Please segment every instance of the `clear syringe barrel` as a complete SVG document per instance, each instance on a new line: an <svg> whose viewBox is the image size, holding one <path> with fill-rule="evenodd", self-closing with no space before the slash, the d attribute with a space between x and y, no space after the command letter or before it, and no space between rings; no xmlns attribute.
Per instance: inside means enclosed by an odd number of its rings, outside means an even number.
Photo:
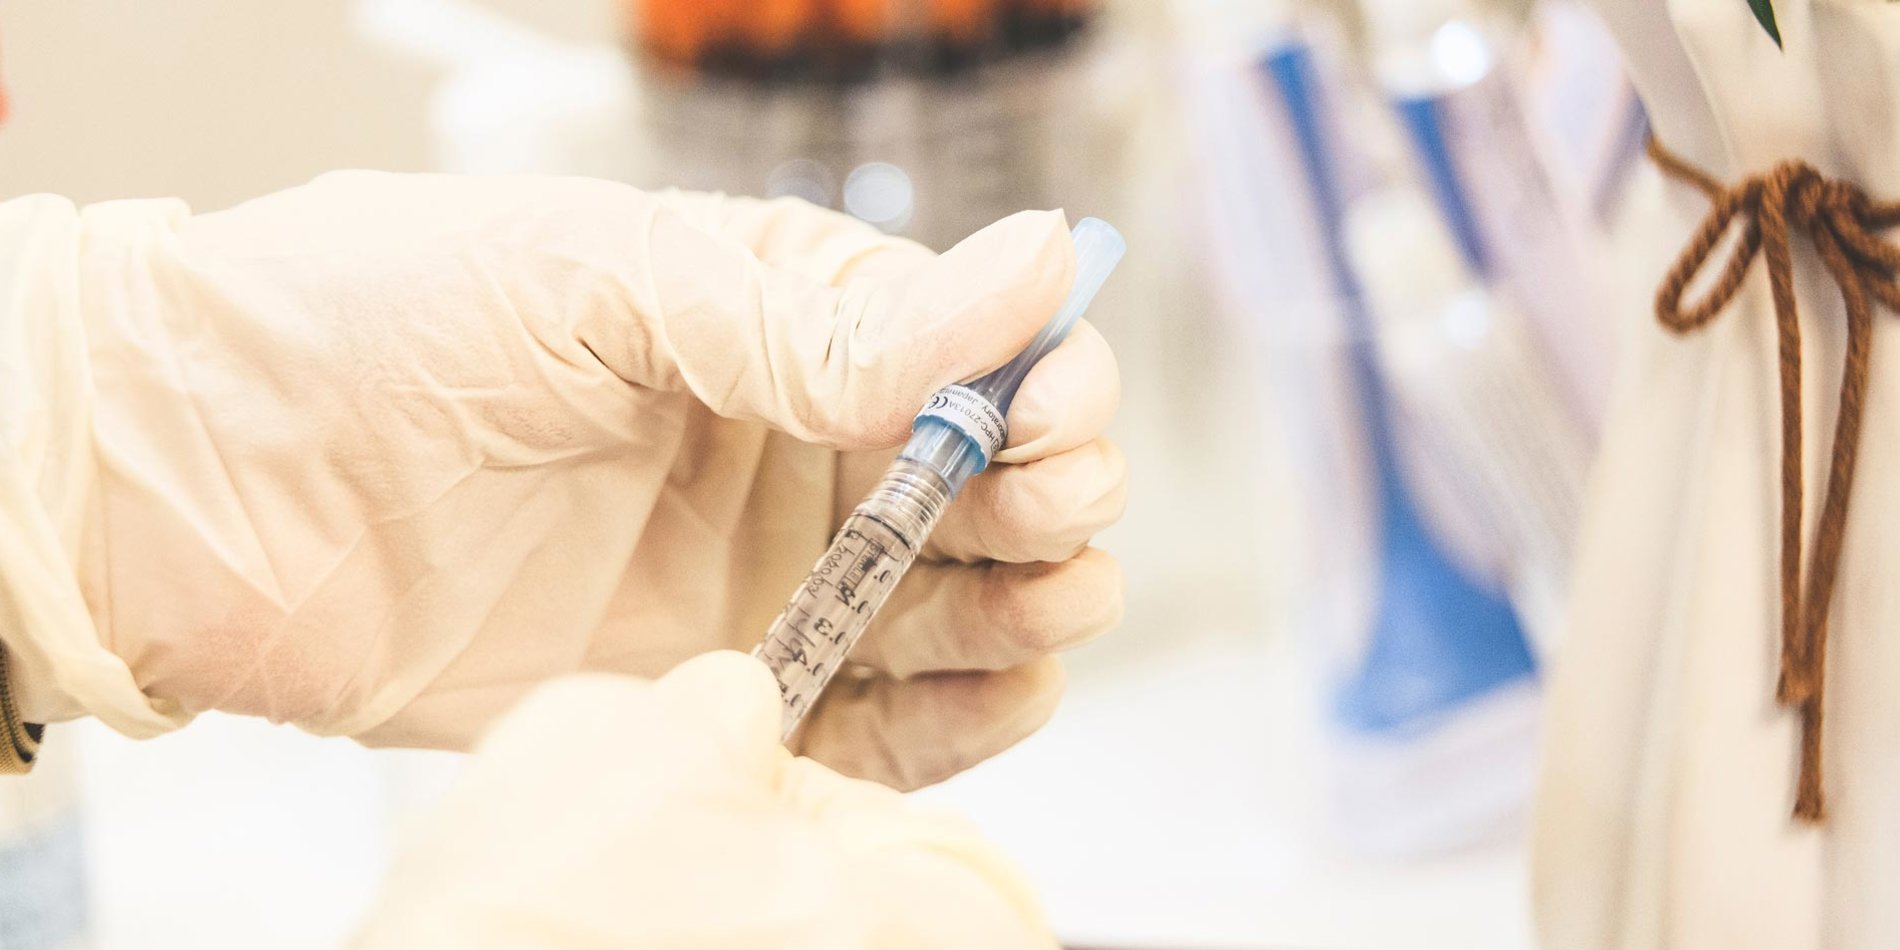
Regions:
<svg viewBox="0 0 1900 950"><path fill-rule="evenodd" d="M922 548L944 510L968 478L983 470L1006 441L1005 416L1018 388L1036 362L1062 342L1119 261L1126 247L1121 235L1100 219L1084 218L1072 231L1077 263L1075 281L1059 310L1025 349L1004 366L968 384L950 386L932 396L913 424L913 436L876 486L844 522L830 546L772 624L754 653L774 672L783 698L783 731L788 737L817 699Z"/></svg>
<svg viewBox="0 0 1900 950"><path fill-rule="evenodd" d="M782 691L784 734L788 736L823 690L913 561L952 497L942 479L920 463L899 458L845 521L827 550L772 625L756 653L773 670Z"/></svg>

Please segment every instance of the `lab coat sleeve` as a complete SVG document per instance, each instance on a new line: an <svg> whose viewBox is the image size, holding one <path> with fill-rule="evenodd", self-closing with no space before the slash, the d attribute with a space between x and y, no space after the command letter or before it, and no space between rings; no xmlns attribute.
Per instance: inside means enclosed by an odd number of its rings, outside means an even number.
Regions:
<svg viewBox="0 0 1900 950"><path fill-rule="evenodd" d="M0 376L0 580L0 637L9 657L8 671L28 721L65 720L89 711L128 736L147 737L184 725L191 716L173 704L146 697L124 662L101 644L76 572L95 462L90 432L93 395L81 311L86 293L79 274L80 252L91 224L165 229L187 213L182 205L171 201L112 203L84 214L63 198L40 194L0 203Z"/></svg>

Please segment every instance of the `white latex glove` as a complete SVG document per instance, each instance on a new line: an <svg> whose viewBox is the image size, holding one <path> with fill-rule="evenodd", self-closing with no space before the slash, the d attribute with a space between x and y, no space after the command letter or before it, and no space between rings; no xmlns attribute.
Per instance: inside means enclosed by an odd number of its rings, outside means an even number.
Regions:
<svg viewBox="0 0 1900 950"><path fill-rule="evenodd" d="M1028 888L1011 866L964 821L922 811L888 788L842 777L808 759L795 759L778 743L778 694L769 671L745 655L725 652L696 657L655 683L603 674L568 677L537 690L483 739L465 777L397 857L378 904L357 943L364 950L446 947L809 950L1012 950L1055 947Z"/></svg>
<svg viewBox="0 0 1900 950"><path fill-rule="evenodd" d="M116 202L83 210L47 196L0 204L0 325L19 373L0 382L9 454L1 469L0 581L15 618L0 624L31 719L95 714L132 735L163 731L205 708L252 714L373 743L460 747L537 681L580 668L657 675L701 651L752 647L933 390L1002 364L1054 311L1072 278L1072 250L1060 213L1024 212L986 229L941 257L809 204L642 192L603 180L340 174L224 211L194 217L177 201ZM1029 376L1010 414L1011 446L951 507L932 544L862 645L863 676L837 683L803 734L803 749L845 771L908 787L940 779L1013 743L1047 718L1062 682L1051 653L1101 633L1120 617L1119 568L1086 541L1120 513L1124 474L1120 453L1100 436L1119 398L1115 364L1100 336L1085 326Z"/></svg>

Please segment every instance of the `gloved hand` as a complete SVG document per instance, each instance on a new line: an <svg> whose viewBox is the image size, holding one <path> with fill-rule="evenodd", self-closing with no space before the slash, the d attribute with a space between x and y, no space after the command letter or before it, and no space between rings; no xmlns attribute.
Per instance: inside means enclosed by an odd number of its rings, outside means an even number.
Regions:
<svg viewBox="0 0 1900 950"><path fill-rule="evenodd" d="M0 585L19 622L0 623L31 720L93 713L132 735L162 731L207 708L252 714L378 744L461 747L535 683L577 668L657 675L698 652L752 647L935 389L1002 364L1051 316L1072 278L1072 251L1060 213L1023 213L996 223L942 256L794 200L764 202L680 193L651 195L601 180L346 174L195 218L177 201L116 202L83 210L46 196L0 205L0 321L22 373L1 381L0 517ZM847 772L908 788L940 779L1018 740L1049 715L1061 681L1052 653L1103 632L1120 617L1120 572L1088 539L1120 513L1124 462L1101 434L1119 398L1115 365L1100 335L1083 326L1027 379L1010 413L1011 446L966 489L856 655L864 668L835 685L802 734L801 749Z"/></svg>
<svg viewBox="0 0 1900 950"><path fill-rule="evenodd" d="M742 948L746 950L891 950L1053 948L1033 895L1006 861L959 819L922 812L890 789L842 777L807 759L795 759L778 744L778 693L765 667L744 655L717 652L691 660L655 683L604 675L570 677L542 687L500 721L479 747L466 775L400 854L356 946L360 948Z"/></svg>

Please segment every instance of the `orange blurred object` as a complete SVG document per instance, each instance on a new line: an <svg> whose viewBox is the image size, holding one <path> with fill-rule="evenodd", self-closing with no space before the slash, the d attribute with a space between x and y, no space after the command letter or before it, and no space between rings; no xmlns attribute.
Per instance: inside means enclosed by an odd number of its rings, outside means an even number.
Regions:
<svg viewBox="0 0 1900 950"><path fill-rule="evenodd" d="M975 44L987 39L996 26L997 12L1000 5L996 0L930 0L929 5L931 32L939 38L962 44Z"/></svg>
<svg viewBox="0 0 1900 950"><path fill-rule="evenodd" d="M693 69L762 77L864 78L921 42L933 52L921 65L925 70L954 69L990 58L1001 51L1055 44L1085 20L1099 0L627 0L632 27L642 48L656 59Z"/></svg>
<svg viewBox="0 0 1900 950"><path fill-rule="evenodd" d="M720 44L739 44L749 18L743 11L745 0L636 0L636 27L648 49L661 59L688 65L694 64ZM755 6L771 6L765 2Z"/></svg>
<svg viewBox="0 0 1900 950"><path fill-rule="evenodd" d="M789 53L811 24L822 15L823 3L812 0L753 0L751 14L739 27L750 51L768 58L783 56Z"/></svg>
<svg viewBox="0 0 1900 950"><path fill-rule="evenodd" d="M636 0L631 4L634 29L641 38L648 52L662 60L684 63L692 61L698 52L693 36L693 11L668 0Z"/></svg>
<svg viewBox="0 0 1900 950"><path fill-rule="evenodd" d="M820 0L820 5L828 9L846 38L852 42L863 44L874 44L884 40L890 27L890 0Z"/></svg>

